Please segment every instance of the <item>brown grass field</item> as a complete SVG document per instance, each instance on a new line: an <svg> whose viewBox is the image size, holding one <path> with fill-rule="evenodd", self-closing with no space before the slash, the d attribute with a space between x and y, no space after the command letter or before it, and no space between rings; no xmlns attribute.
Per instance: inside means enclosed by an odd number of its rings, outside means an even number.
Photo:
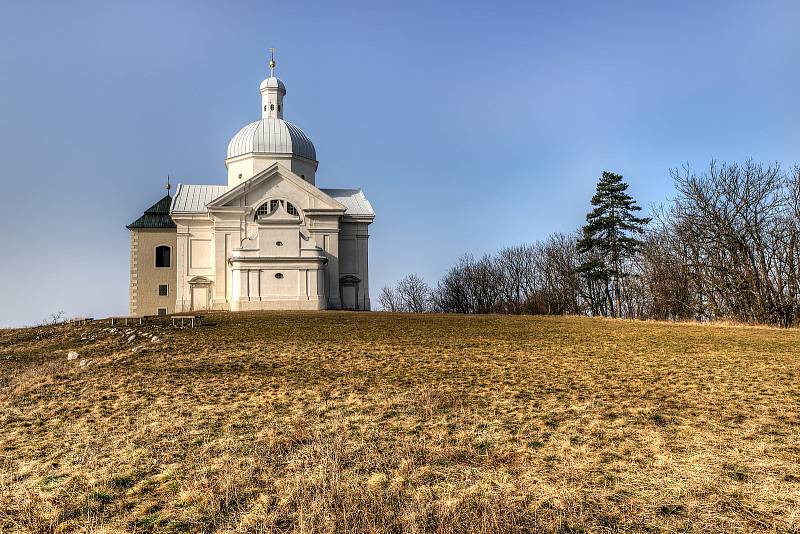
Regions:
<svg viewBox="0 0 800 534"><path fill-rule="evenodd" d="M629 531L704 532L800 531L800 331L749 327L682 325L579 318L431 315L327 312L313 313L213 314L202 328L176 330L163 323L111 330L108 323L0 331L0 532L606 532ZM77 350L79 359L67 361L68 350Z"/></svg>

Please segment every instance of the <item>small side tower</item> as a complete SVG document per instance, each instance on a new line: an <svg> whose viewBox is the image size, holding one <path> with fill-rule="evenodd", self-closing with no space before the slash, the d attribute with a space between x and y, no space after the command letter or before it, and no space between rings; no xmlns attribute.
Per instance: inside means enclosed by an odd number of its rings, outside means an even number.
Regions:
<svg viewBox="0 0 800 534"><path fill-rule="evenodd" d="M176 260L177 228L170 215L172 198L169 192L171 188L168 177L166 188L167 194L144 212L142 216L127 226L130 233L130 274L129 297L129 314L133 316L161 315L174 313L176 300L175 295L177 276Z"/></svg>

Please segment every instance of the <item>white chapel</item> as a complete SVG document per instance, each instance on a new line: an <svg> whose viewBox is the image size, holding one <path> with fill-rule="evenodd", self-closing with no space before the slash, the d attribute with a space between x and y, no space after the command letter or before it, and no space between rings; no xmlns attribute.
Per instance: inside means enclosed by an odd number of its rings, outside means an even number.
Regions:
<svg viewBox="0 0 800 534"><path fill-rule="evenodd" d="M130 267L129 314L140 316L204 310L269 310L370 309L368 278L368 228L376 215L361 189L332 189L316 187L317 162L314 144L299 127L283 119L286 88L282 80L274 76L275 61L270 60L270 76L260 83L261 118L241 128L229 141L225 163L228 183L221 185L178 184L173 198L168 194L130 225Z"/></svg>

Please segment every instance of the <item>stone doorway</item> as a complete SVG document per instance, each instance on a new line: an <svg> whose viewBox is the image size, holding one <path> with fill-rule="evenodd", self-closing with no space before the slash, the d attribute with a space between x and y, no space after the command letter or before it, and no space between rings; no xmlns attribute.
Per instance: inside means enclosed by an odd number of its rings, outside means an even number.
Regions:
<svg viewBox="0 0 800 534"><path fill-rule="evenodd" d="M347 275L340 278L339 284L341 304L342 309L356 310L361 309L359 305L359 288L361 280L357 277L352 275Z"/></svg>
<svg viewBox="0 0 800 534"><path fill-rule="evenodd" d="M191 311L204 311L209 309L209 306L211 294L211 281L204 277L196 277L189 281L191 304Z"/></svg>

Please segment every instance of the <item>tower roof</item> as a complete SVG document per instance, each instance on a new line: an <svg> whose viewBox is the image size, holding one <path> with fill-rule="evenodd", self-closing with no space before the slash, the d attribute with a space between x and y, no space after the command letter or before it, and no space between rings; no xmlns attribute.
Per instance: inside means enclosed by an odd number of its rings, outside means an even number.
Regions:
<svg viewBox="0 0 800 534"><path fill-rule="evenodd" d="M266 89L277 89L285 94L286 90L284 82L280 79L274 76L270 76L262 81L260 85L260 90L263 91Z"/></svg>
<svg viewBox="0 0 800 534"><path fill-rule="evenodd" d="M142 216L127 226L128 230L135 229L161 229L176 228L175 224L169 215L172 198L170 195L166 195L156 203L146 210Z"/></svg>

